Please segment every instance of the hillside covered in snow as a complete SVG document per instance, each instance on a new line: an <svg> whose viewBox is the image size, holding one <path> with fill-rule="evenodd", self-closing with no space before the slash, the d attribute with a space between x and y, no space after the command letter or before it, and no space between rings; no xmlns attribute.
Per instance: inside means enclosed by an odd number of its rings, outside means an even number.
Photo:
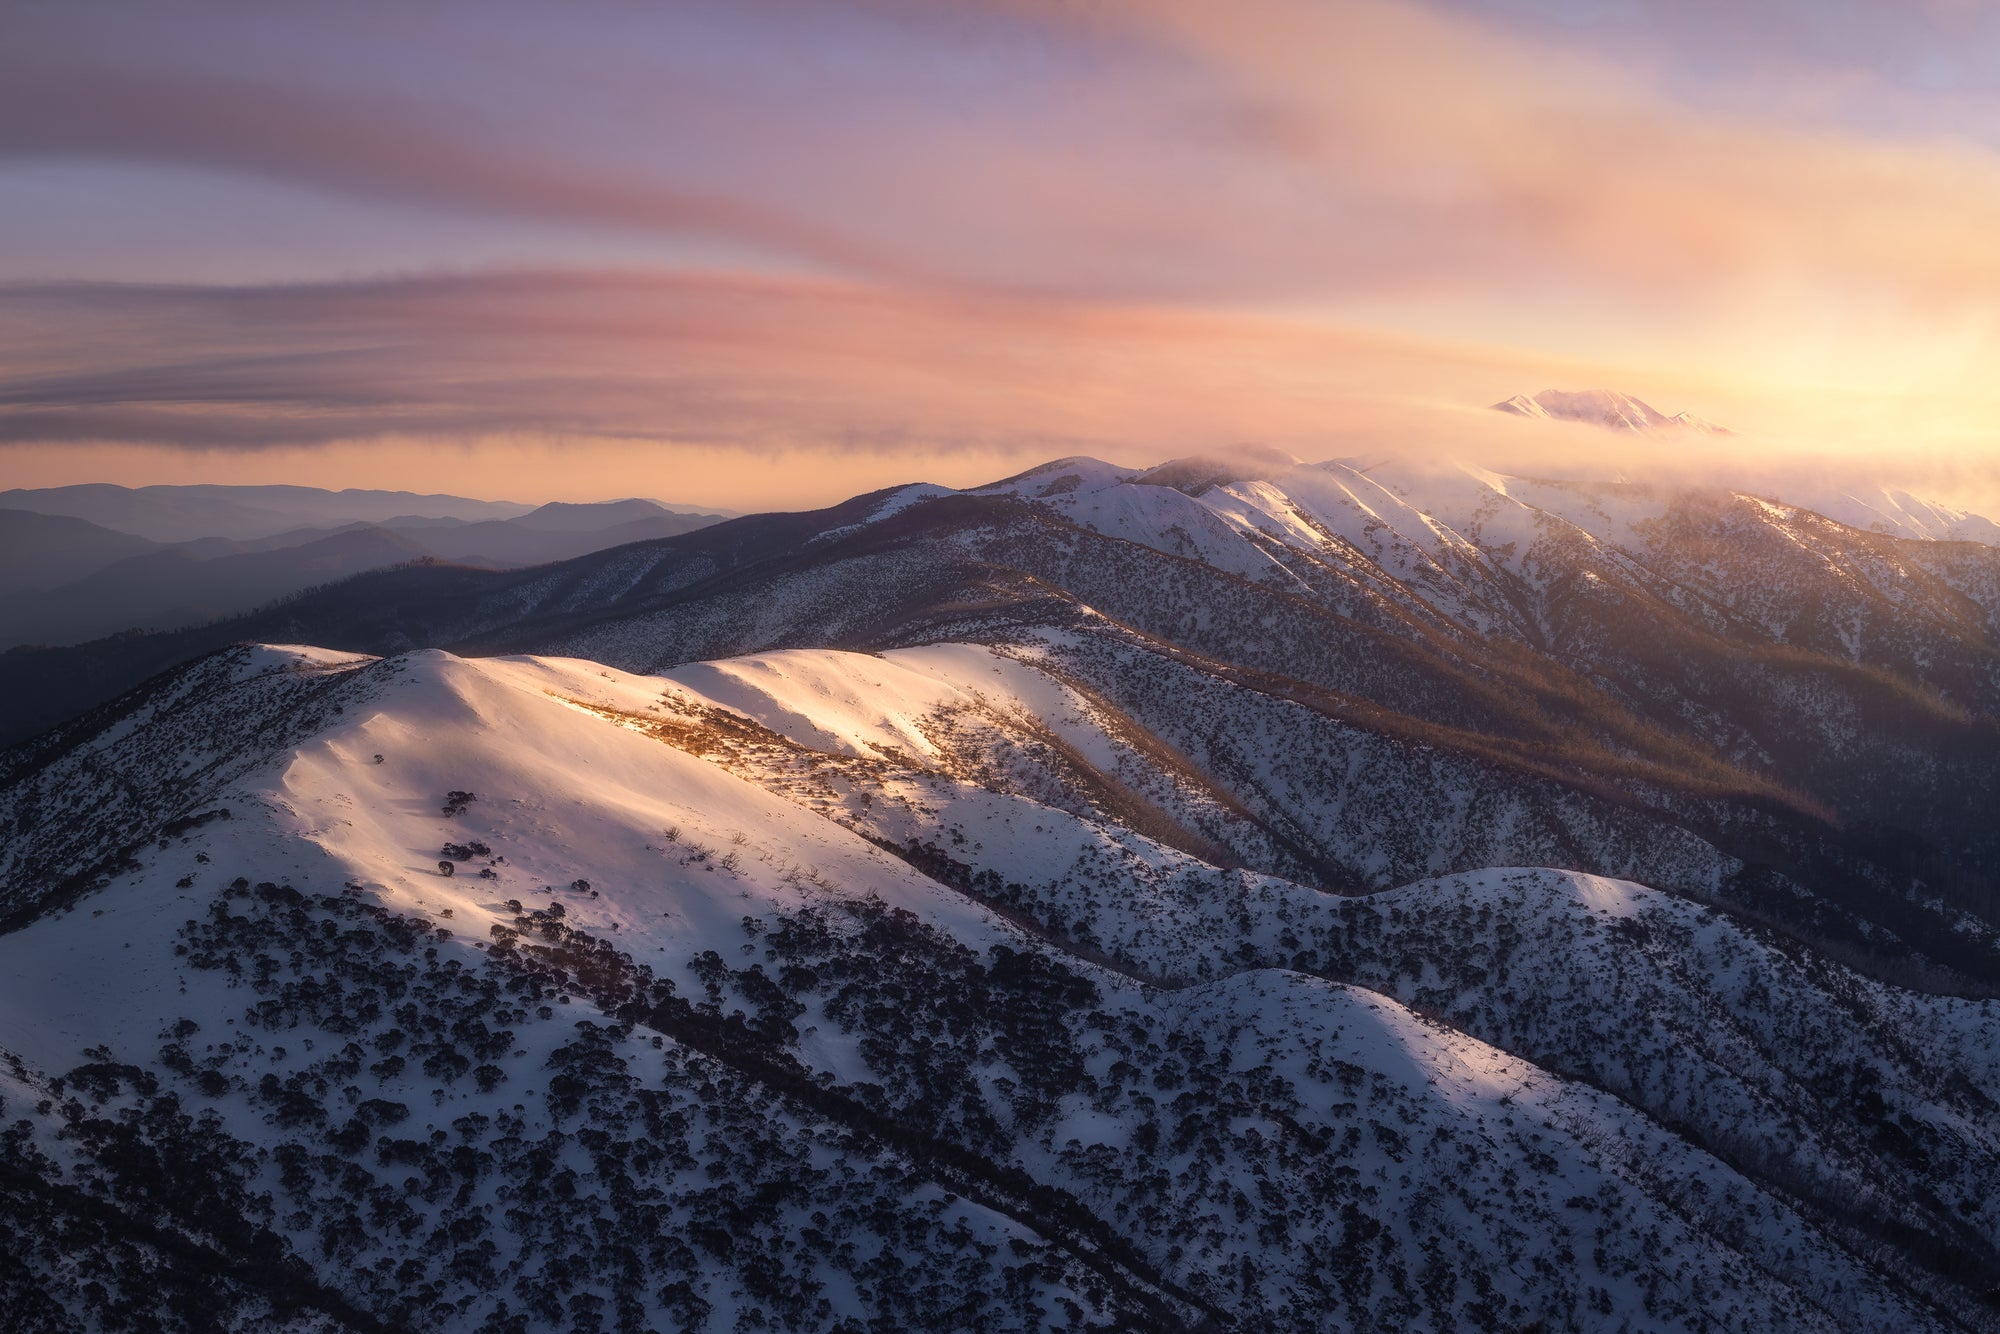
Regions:
<svg viewBox="0 0 2000 1334"><path fill-rule="evenodd" d="M1809 458L1804 465L1764 480L1762 491L1778 493L1784 501L1867 532L1918 540L1973 542L2000 547L2000 525L1982 515L1914 495L1900 486L1878 483L1837 483L1820 474ZM1531 396L1519 393L1492 405L1492 410L1520 418L1588 426L1619 434L1644 436L1667 445L1699 436L1730 437L1736 432L1686 410L1670 415L1627 393L1596 389L1579 391L1546 390Z"/></svg>
<svg viewBox="0 0 2000 1334"><path fill-rule="evenodd" d="M1131 470L1073 458L971 492L912 486L809 515L756 516L527 572L410 569L325 591L227 630L236 638L7 753L0 788L0 1303L18 1329L566 1330L866 1328L1980 1330L2000 1325L2000 795L2000 551L1971 542L1902 540L1757 497L1243 455Z"/></svg>

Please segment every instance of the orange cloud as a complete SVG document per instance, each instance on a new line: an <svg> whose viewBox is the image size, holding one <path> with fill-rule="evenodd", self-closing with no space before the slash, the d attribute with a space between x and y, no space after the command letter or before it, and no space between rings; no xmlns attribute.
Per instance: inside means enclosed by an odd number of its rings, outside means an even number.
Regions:
<svg viewBox="0 0 2000 1334"><path fill-rule="evenodd" d="M1071 54L1009 73L975 95L945 78L818 60L785 35L786 4L768 7L771 59L789 72L782 97L758 96L700 68L651 71L642 55L605 46L587 71L519 52L478 76L510 85L479 114L365 84L330 90L298 50L258 74L147 68L144 52L50 60L19 48L0 78L0 156L134 158L230 168L423 207L541 220L553 226L710 237L873 282L1097 299L1267 306L1437 295L1494 312L1552 295L1614 327L1685 310L1727 318L1744 304L1861 300L1922 313L1990 306L2000 279L2000 254L1985 242L2000 222L2000 155L1965 140L1875 139L1690 109L1654 73L1532 40L1507 27L1388 0L1244 0L1236 4L1119 0L1084 6L1003 0L986 7L1041 26ZM925 5L904 10L921 54L965 62L999 40L989 28L959 29ZM584 76L600 115L593 121L566 112Z"/></svg>
<svg viewBox="0 0 2000 1334"><path fill-rule="evenodd" d="M70 441L311 448L368 440L588 440L712 450L827 451L835 468L882 450L920 461L1084 450L1144 458L1251 438L1308 456L1369 449L1525 449L1518 434L1488 443L1484 403L1517 391L1608 383L1745 426L1770 448L1957 459L1974 473L1990 467L1999 433L2000 156L1967 138L1890 138L1691 106L1652 65L1618 63L1461 14L1383 1L998 1L970 6L768 7L759 41L782 76L750 93L698 61L657 71L658 42L601 43L567 63L517 40L503 69L412 43L418 72L506 83L478 112L424 101L424 79L329 90L305 40L219 75L120 33L121 52L70 41L61 64L0 56L0 157L186 162L444 213L517 216L549 230L533 272L215 289L51 286L0 291L0 434L15 461ZM730 242L761 275L603 270L586 238L633 234ZM889 28L921 58L811 59L788 22L825 15Z"/></svg>
<svg viewBox="0 0 2000 1334"><path fill-rule="evenodd" d="M0 290L0 349L33 350L33 370L0 380L0 441L17 476L116 456L128 470L151 449L154 481L225 466L237 475L313 475L312 451L346 460L333 471L381 482L401 474L352 467L463 471L462 450L478 450L486 490L508 495L656 492L738 507L825 502L869 485L921 478L963 484L1063 453L1090 453L1134 463L1254 442L1310 459L1384 453L1463 459L1529 471L1644 468L1657 446L1566 426L1535 427L1489 412L1485 405L1520 389L1611 383L1763 433L1704 458L1676 444L1677 462L1740 465L1746 448L1825 454L1841 435L1786 435L1783 403L1710 380L1272 315L885 291L862 284L796 279L555 272L243 289L54 285ZM1939 477L1937 442L1902 475ZM750 457L786 460L783 469L743 466ZM682 482L694 468L706 489L695 495Z"/></svg>

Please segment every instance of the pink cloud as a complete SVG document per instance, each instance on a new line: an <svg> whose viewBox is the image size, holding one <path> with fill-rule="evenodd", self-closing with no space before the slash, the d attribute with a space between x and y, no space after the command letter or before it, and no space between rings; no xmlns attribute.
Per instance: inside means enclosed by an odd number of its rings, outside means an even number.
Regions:
<svg viewBox="0 0 2000 1334"><path fill-rule="evenodd" d="M1385 437L1431 445L1487 429L1458 409L1549 384L1692 385L1778 433L1880 435L1921 413L1919 433L1992 431L2000 295L2000 155L1962 138L1890 137L1691 104L1657 82L1658 71L1455 12L1385 3L995 0L987 5L605 8L569 36L499 6L478 41L446 42L450 21L371 10L375 47L306 6L219 33L215 53L156 16L98 32L74 11L48 10L0 63L0 158L189 163L451 214L529 219L547 239L533 272L218 290L48 287L0 293L0 435L17 442L99 439L230 444L525 432L766 449L896 443L907 449L1175 450L1250 436L1312 454ZM762 277L591 271L591 239L610 233L727 241Z"/></svg>

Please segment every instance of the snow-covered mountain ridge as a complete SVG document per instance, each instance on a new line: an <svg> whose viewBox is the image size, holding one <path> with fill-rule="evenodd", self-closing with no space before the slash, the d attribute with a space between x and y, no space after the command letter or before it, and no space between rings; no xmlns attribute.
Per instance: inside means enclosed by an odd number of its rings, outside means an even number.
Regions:
<svg viewBox="0 0 2000 1334"><path fill-rule="evenodd" d="M974 493L903 487L815 514L760 516L511 577L427 568L357 582L216 632L318 640L379 655L421 644L584 657L636 672L787 646L886 648L944 642L1045 646L1069 682L1159 741L1206 795L1205 837L1274 873L1340 889L1491 865L1495 808L1532 811L1532 858L1693 889L1660 841L1692 835L1747 868L1720 891L1788 918L1809 879L1815 940L1981 976L1995 961L1964 915L1990 922L2000 898L2000 836L1989 816L2000 795L2000 552L1973 544L1899 542L1749 496L1237 456L1136 473L1087 460L1062 460ZM1416 776L1441 763L1474 799L1407 827L1392 816ZM28 769L97 725L87 718L16 755ZM1581 842L1568 830L1584 810L1603 833Z"/></svg>
<svg viewBox="0 0 2000 1334"><path fill-rule="evenodd" d="M830 1327L872 1319L903 1327L1596 1328L1954 1329L1990 1323L1957 1276L1992 1251L2000 1009L1881 984L1683 897L1574 871L1489 869L1347 898L1253 869L1217 840L1219 790L1188 760L1079 687L1055 639L1004 649L951 643L874 655L795 650L635 676L584 661L245 649L165 681L54 763L67 804L30 848L10 838L7 887L29 924L0 937L0 1108L9 1132L8 1302L52 1328L225 1273L201 1298L207 1328ZM1738 868L1693 840L1634 854L1709 892ZM71 834L101 810L134 840L125 860L53 894L97 840ZM1519 815L1488 831L1502 857L1536 835ZM1930 1237L1921 1261L1891 1239Z"/></svg>
<svg viewBox="0 0 2000 1334"><path fill-rule="evenodd" d="M974 491L903 487L812 514L757 516L518 574L418 568L327 590L218 632L267 640L200 657L7 754L0 772L0 1234L0 1308L32 1330L111 1324L129 1309L183 1329L1158 1328L1991 1329L2000 1265L1995 1011L2000 953L2000 551L1974 543L1902 541L1754 496L1236 453L1139 471L1068 458Z"/></svg>
<svg viewBox="0 0 2000 1334"><path fill-rule="evenodd" d="M2000 525L1982 515L1918 497L1900 488L1888 486L1846 489L1816 488L1799 485L1787 490L1792 501L1850 526L1877 533L1922 540L1976 542L2000 547Z"/></svg>
<svg viewBox="0 0 2000 1334"><path fill-rule="evenodd" d="M1764 486L1764 491L1774 487L1786 502L1865 531L1916 540L1965 541L2000 546L2000 525L1984 516L1913 495L1891 484L1839 485L1803 474ZM1528 419L1576 423L1620 433L1671 439L1686 435L1731 436L1736 432L1685 410L1669 416L1631 395L1602 389L1581 391L1547 390L1533 396L1517 394L1490 406L1496 411Z"/></svg>
<svg viewBox="0 0 2000 1334"><path fill-rule="evenodd" d="M1711 435L1733 435L1729 429L1687 411L1666 415L1634 396L1616 391L1598 389L1579 391L1545 390L1531 397L1517 394L1491 406L1494 410L1523 417L1583 423L1615 431L1644 434L1670 434L1684 432Z"/></svg>

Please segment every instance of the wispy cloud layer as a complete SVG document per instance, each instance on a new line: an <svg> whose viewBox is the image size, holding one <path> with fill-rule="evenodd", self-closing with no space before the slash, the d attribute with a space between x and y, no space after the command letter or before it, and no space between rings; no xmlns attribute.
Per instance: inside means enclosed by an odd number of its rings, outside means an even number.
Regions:
<svg viewBox="0 0 2000 1334"><path fill-rule="evenodd" d="M560 270L267 287L46 284L0 288L0 348L15 348L20 371L0 386L0 438L223 446L305 443L384 434L529 432L768 450L821 444L836 450L884 447L1185 450L1248 436L1310 451L1347 437L1349 416L1371 396L1419 401L1438 376L1482 387L1510 385L1546 362L1301 321L1215 311L899 291L849 281Z"/></svg>
<svg viewBox="0 0 2000 1334"><path fill-rule="evenodd" d="M1588 24L1549 25L1546 4L1290 0L795 4L250 8L216 3L120 11L29 4L0 59L0 209L12 174L55 161L199 170L242 180L227 237L254 226L258 181L377 208L334 273L302 249L290 285L18 283L0 293L0 441L238 445L529 434L797 449L1180 448L1200 440L1333 438L1370 423L1420 440L1495 396L1594 368L1688 388L1709 416L1735 409L1777 435L1939 441L1979 458L2000 417L1989 374L2000 340L2000 152L1951 120L1978 95L1951 35L1978 21L1940 0L1899 32L1898 56L1869 64L1867 32L1894 17L1867 3L1807 21L1788 4L1641 9L1622 56ZM59 208L39 207L1 277L90 276L104 245L102 219L72 245ZM227 271L226 245L183 227L150 234L136 194L123 272ZM465 273L455 232L497 220L515 229L517 267ZM1700 63L1697 37L1730 30L1730 19L1788 94L1758 98L1739 57ZM402 271L415 254L434 274L354 276L370 245Z"/></svg>

